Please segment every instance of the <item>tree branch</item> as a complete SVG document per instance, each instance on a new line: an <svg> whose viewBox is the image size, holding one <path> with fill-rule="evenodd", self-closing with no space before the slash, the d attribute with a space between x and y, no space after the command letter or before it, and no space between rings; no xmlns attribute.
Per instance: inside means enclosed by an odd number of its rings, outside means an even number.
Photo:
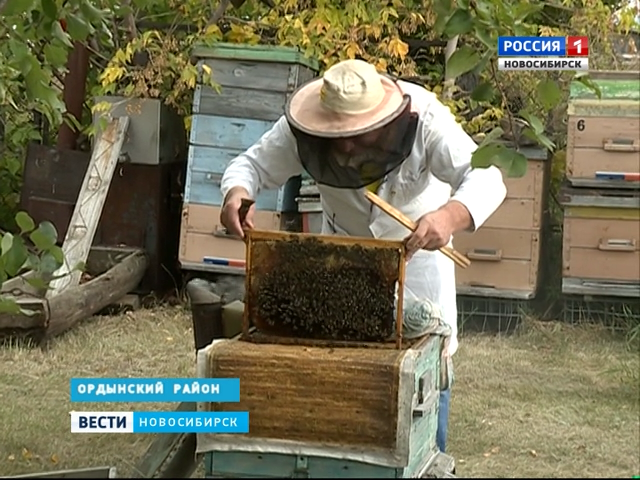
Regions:
<svg viewBox="0 0 640 480"><path fill-rule="evenodd" d="M125 15L124 20L125 26L128 32L129 41L133 41L138 35L138 31L137 31L135 18L133 12L131 8L131 0L123 0L123 5L127 6L131 11Z"/></svg>
<svg viewBox="0 0 640 480"><path fill-rule="evenodd" d="M217 8L214 12L207 25L208 26L217 24L220 19L221 19L230 3L230 0L221 0L221 1Z"/></svg>

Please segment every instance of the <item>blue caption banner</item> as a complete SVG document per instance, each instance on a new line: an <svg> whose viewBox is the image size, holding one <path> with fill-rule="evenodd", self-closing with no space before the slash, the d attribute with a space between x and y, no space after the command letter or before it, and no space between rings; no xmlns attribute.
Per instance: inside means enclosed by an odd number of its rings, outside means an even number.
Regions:
<svg viewBox="0 0 640 480"><path fill-rule="evenodd" d="M71 433L226 433L249 433L249 412L78 412L70 412L71 420Z"/></svg>
<svg viewBox="0 0 640 480"><path fill-rule="evenodd" d="M498 56L523 56L527 57L538 56L548 57L559 56L567 56L566 37L498 37Z"/></svg>
<svg viewBox="0 0 640 480"><path fill-rule="evenodd" d="M240 402L240 379L226 378L218 379L212 378L73 378L70 384L70 394L72 402Z"/></svg>

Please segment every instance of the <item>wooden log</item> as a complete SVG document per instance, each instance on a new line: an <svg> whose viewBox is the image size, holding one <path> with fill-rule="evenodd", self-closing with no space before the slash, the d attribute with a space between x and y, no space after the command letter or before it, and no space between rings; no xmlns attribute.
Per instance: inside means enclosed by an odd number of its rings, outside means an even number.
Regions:
<svg viewBox="0 0 640 480"><path fill-rule="evenodd" d="M66 289L60 293L49 298L50 322L45 334L46 338L51 338L62 333L81 321L93 315L108 305L118 300L135 288L141 280L147 267L147 257L143 250L138 250L128 256L108 271L86 283Z"/></svg>
<svg viewBox="0 0 640 480"><path fill-rule="evenodd" d="M34 312L30 315L4 313L0 315L0 330L7 329L12 330L17 329L38 330L47 328L50 319L49 312L48 302L41 298L28 297L24 298L14 298L15 302L24 310Z"/></svg>

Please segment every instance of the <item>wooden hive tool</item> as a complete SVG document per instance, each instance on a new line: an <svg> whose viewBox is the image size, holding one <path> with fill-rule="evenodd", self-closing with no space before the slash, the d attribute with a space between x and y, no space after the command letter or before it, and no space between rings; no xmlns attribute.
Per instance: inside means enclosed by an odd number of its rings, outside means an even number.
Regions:
<svg viewBox="0 0 640 480"><path fill-rule="evenodd" d="M401 212L389 204L373 192L365 191L365 196L370 202L378 207L387 214L396 220L405 227L414 232L418 225ZM462 268L467 268L471 263L468 258L452 248L446 246L439 248L439 251L452 260L457 265Z"/></svg>

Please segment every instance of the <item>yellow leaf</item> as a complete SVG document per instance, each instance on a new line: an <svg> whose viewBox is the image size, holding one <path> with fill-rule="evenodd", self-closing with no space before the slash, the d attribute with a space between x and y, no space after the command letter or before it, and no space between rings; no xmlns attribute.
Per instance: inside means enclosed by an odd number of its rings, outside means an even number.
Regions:
<svg viewBox="0 0 640 480"><path fill-rule="evenodd" d="M24 448L22 450L22 457L26 460L30 460L33 456L33 455L28 449Z"/></svg>
<svg viewBox="0 0 640 480"><path fill-rule="evenodd" d="M52 454L50 458L50 459L53 464L57 464L59 461L59 459L57 455L56 454Z"/></svg>
<svg viewBox="0 0 640 480"><path fill-rule="evenodd" d="M106 112L110 110L112 106L112 104L108 102L104 101L103 102L99 102L93 106L92 106L91 110L93 114L94 113Z"/></svg>
<svg viewBox="0 0 640 480"><path fill-rule="evenodd" d="M408 44L404 42L397 37L395 37L390 40L388 47L388 53L393 56L399 57L400 58L404 58L407 54L409 49Z"/></svg>
<svg viewBox="0 0 640 480"><path fill-rule="evenodd" d="M105 69L101 74L100 79L102 86L106 86L107 85L115 82L121 78L126 73L126 69L124 67L116 66L110 66Z"/></svg>
<svg viewBox="0 0 640 480"><path fill-rule="evenodd" d="M380 58L376 63L376 69L382 72L387 72L388 68L388 63L386 59L382 58Z"/></svg>
<svg viewBox="0 0 640 480"><path fill-rule="evenodd" d="M360 48L358 44L354 42L350 42L347 46L345 50L346 54L349 59L355 59L356 55L357 55L361 52Z"/></svg>
<svg viewBox="0 0 640 480"><path fill-rule="evenodd" d="M216 24L213 24L208 26L205 30L205 35L208 36L220 36L223 34L222 33L220 29Z"/></svg>

